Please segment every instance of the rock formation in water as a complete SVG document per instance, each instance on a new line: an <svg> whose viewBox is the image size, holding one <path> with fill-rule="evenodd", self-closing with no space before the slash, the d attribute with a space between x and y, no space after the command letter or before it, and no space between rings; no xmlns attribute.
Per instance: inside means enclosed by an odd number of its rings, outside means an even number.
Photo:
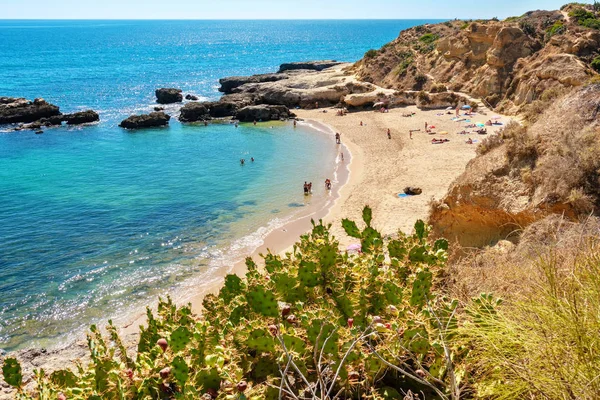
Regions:
<svg viewBox="0 0 600 400"><path fill-rule="evenodd" d="M171 117L163 112L151 112L153 113L138 115L134 115L127 118L120 123L119 126L126 129L134 129L156 127L167 126Z"/></svg>
<svg viewBox="0 0 600 400"><path fill-rule="evenodd" d="M42 118L47 118L60 115L61 114L58 106L48 103L43 98L38 98L33 101L30 101L23 98L0 97L0 124L23 123L29 123L40 120Z"/></svg>
<svg viewBox="0 0 600 400"><path fill-rule="evenodd" d="M161 104L165 104L178 103L183 101L182 90L175 88L161 88L156 90L155 94L157 99L157 103Z"/></svg>

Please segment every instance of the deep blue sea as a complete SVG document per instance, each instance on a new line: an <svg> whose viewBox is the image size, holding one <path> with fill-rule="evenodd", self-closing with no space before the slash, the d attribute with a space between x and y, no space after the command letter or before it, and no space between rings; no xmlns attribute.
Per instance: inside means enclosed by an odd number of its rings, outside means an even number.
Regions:
<svg viewBox="0 0 600 400"><path fill-rule="evenodd" d="M327 195L318 191L307 201L300 187L304 181L322 182L333 169L337 152L331 138L317 131L293 128L287 123L248 125L213 124L209 126L182 125L172 118L169 128L127 132L117 126L122 119L134 113L149 112L154 106L154 89L161 87L177 87L206 99L219 99L218 79L225 76L273 72L284 62L326 59L357 61L369 48L377 48L394 39L402 29L427 22L414 20L380 21L0 21L0 96L44 98L67 112L91 108L100 112L101 123L87 127L50 129L40 136L29 132L8 132L0 127L0 347L6 350L63 343L72 335L82 331L91 322L103 321L154 301L157 295L200 284L211 268L222 267L257 247L267 230L294 217L308 202L321 200ZM255 162L240 167L239 158L256 158ZM178 105L166 109L176 113Z"/></svg>

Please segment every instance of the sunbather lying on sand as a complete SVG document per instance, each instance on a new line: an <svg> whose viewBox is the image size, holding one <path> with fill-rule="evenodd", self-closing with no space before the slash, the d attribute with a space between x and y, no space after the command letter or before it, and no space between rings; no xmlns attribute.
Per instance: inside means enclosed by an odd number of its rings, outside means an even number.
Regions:
<svg viewBox="0 0 600 400"><path fill-rule="evenodd" d="M449 142L449 139L439 139L433 138L431 142L433 144L441 144L447 142Z"/></svg>
<svg viewBox="0 0 600 400"><path fill-rule="evenodd" d="M415 112L411 112L413 113L403 114L403 117L411 117L417 114Z"/></svg>

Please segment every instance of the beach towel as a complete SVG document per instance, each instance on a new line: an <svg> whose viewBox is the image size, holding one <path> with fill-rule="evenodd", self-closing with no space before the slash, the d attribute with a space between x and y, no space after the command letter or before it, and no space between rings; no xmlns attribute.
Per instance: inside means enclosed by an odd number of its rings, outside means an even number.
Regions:
<svg viewBox="0 0 600 400"><path fill-rule="evenodd" d="M413 195L409 195L405 193L398 193L398 197L401 198L410 197Z"/></svg>

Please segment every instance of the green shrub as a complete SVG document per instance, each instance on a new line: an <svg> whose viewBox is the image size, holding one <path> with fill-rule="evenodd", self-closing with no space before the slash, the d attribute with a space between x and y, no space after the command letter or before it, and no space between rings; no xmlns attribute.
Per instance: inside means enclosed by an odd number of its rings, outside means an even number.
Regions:
<svg viewBox="0 0 600 400"><path fill-rule="evenodd" d="M284 258L269 253L264 256L264 268L259 268L249 257L245 279L229 274L219 294L205 296L203 317L193 315L189 306L178 307L169 299L160 301L156 314L147 309L147 326L141 328L136 359L128 355L113 325L109 322L107 338L93 325L88 336L91 363L75 370L59 370L46 377L42 370L36 373L38 384L32 397L23 393L21 367L13 358L4 360L3 375L7 383L19 388L21 399L56 399L60 392L69 399L206 399L211 391L218 399L256 399L303 398L307 392L310 398L368 398L381 399L381 393L407 388L446 400L448 391L459 388L464 349L455 348L451 341L458 326L457 302L438 295L438 287L447 257L448 242L442 239L432 242L428 240L429 227L418 220L413 235L387 240L371 226L372 209L365 207L361 224L345 219L341 222L346 234L360 242L362 252L356 256L339 252L339 244L329 232L330 226L317 223Z"/></svg>
<svg viewBox="0 0 600 400"><path fill-rule="evenodd" d="M378 51L374 49L370 49L365 53L364 57L368 59L376 57L378 55Z"/></svg>
<svg viewBox="0 0 600 400"><path fill-rule="evenodd" d="M547 28L546 33L548 38L549 38L555 35L563 34L566 30L566 28L562 21L556 21L553 25Z"/></svg>
<svg viewBox="0 0 600 400"><path fill-rule="evenodd" d="M519 24L519 26L524 33L529 36L535 36L536 33L536 29L534 25L527 21L521 21Z"/></svg>
<svg viewBox="0 0 600 400"><path fill-rule="evenodd" d="M600 72L600 56L597 56L591 63L591 67L598 72Z"/></svg>
<svg viewBox="0 0 600 400"><path fill-rule="evenodd" d="M426 33L419 38L419 41L426 44L430 44L438 40L439 36L435 34L431 33Z"/></svg>
<svg viewBox="0 0 600 400"><path fill-rule="evenodd" d="M467 29L470 24L470 22L465 21L460 27L461 31L462 30Z"/></svg>

